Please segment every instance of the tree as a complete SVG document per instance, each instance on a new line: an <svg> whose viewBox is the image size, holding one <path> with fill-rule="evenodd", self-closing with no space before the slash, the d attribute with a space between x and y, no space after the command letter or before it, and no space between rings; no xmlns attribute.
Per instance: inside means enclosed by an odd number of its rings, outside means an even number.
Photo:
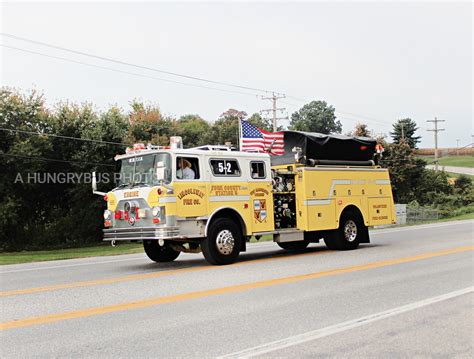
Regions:
<svg viewBox="0 0 474 359"><path fill-rule="evenodd" d="M352 133L353 136L360 137L371 137L371 133L366 124L362 123L357 123L354 130Z"/></svg>
<svg viewBox="0 0 474 359"><path fill-rule="evenodd" d="M183 138L183 143L185 147L189 148L207 144L209 140L209 132L211 127L208 122L207 122L198 115L189 114L180 117L177 122L177 134Z"/></svg>
<svg viewBox="0 0 474 359"><path fill-rule="evenodd" d="M336 133L341 133L342 129L342 125L340 121L336 120L335 111L334 107L330 106L329 107L325 101L313 101L305 105L299 110L291 115L290 129L298 131L317 132L325 134Z"/></svg>
<svg viewBox="0 0 474 359"><path fill-rule="evenodd" d="M389 132L392 138L394 143L399 143L403 137L410 147L411 148L417 148L417 144L420 142L421 136L415 136L415 133L418 129L416 122L409 118L399 120L393 124L393 132Z"/></svg>
<svg viewBox="0 0 474 359"><path fill-rule="evenodd" d="M127 142L131 143L144 142L148 142L160 145L169 145L169 137L175 134L175 127L176 127L174 119L163 116L158 106L154 105L145 105L144 103L134 100L131 104L132 110L129 115L130 121L130 129L127 138Z"/></svg>
<svg viewBox="0 0 474 359"><path fill-rule="evenodd" d="M384 157L381 161L382 166L389 169L394 199L398 203L408 203L417 198L416 195L415 183L421 176L426 162L415 157L413 150L408 144L407 142L402 140L400 143L395 143L388 145L385 149Z"/></svg>
<svg viewBox="0 0 474 359"><path fill-rule="evenodd" d="M239 121L246 118L247 114L246 112L233 109L229 109L220 115L219 119L213 124L211 131L212 134L211 137L214 143L212 144L224 144L229 141L233 146L238 146L239 126Z"/></svg>
<svg viewBox="0 0 474 359"><path fill-rule="evenodd" d="M247 120L249 123L261 129L271 132L273 131L273 127L269 119L264 118L263 119L259 113L254 113L254 114L250 116Z"/></svg>
<svg viewBox="0 0 474 359"><path fill-rule="evenodd" d="M26 95L13 91L2 89L1 94L0 112L2 116L2 127L45 134L39 136L35 134L11 132L2 147L3 160L0 179L0 233L2 233L1 250L39 249L78 246L90 243L100 243L101 237L102 219L96 215L104 209L104 200L91 194L90 183L85 180L85 176L91 172L112 173L114 167L113 158L118 148L114 145L74 140L66 138L48 136L49 133L56 135L78 138L114 140L121 143L129 123L118 114L117 121L121 130L113 128L113 122L105 123L90 104L78 105L66 102L60 103L52 110L46 110L42 96L37 94ZM66 180L66 176L74 175L74 181ZM82 176L80 181L76 175Z"/></svg>
<svg viewBox="0 0 474 359"><path fill-rule="evenodd" d="M21 248L27 246L32 239L28 234L35 234L37 228L36 223L44 219L37 216L41 209L36 206L44 196L37 185L24 182L29 173L37 173L43 169L45 162L31 158L51 153L52 147L49 138L45 136L34 136L24 133L0 131L0 152L2 160L2 166L0 166L0 231L2 238L0 242L0 250ZM3 87L0 91L0 126L5 128L35 132L50 132L49 113L45 110L43 95L33 91L28 94L23 94L17 91Z"/></svg>

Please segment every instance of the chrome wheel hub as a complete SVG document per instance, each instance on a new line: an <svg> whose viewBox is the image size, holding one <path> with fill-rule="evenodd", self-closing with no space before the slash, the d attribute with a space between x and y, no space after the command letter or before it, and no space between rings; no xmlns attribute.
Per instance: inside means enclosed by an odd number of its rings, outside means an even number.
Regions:
<svg viewBox="0 0 474 359"><path fill-rule="evenodd" d="M349 242L353 242L357 237L357 227L356 223L352 220L347 220L344 227L344 233L345 239Z"/></svg>
<svg viewBox="0 0 474 359"><path fill-rule="evenodd" d="M226 229L219 232L216 238L216 245L219 252L224 255L230 255L232 252L234 248L234 239L231 231L230 231Z"/></svg>

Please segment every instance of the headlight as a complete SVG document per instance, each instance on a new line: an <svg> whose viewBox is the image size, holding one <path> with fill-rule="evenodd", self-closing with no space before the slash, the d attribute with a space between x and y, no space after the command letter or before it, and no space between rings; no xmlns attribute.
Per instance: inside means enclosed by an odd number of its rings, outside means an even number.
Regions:
<svg viewBox="0 0 474 359"><path fill-rule="evenodd" d="M104 213L104 220L110 220L112 216L112 212L108 210L105 210Z"/></svg>
<svg viewBox="0 0 474 359"><path fill-rule="evenodd" d="M152 209L152 213L154 217L159 217L161 213L161 211L160 207L153 207Z"/></svg>

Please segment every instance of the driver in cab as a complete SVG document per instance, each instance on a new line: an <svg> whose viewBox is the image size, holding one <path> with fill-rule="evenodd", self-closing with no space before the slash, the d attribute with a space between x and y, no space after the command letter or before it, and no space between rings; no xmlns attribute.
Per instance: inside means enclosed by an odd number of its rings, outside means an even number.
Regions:
<svg viewBox="0 0 474 359"><path fill-rule="evenodd" d="M178 169L176 173L177 178L180 179L195 179L195 173L193 169L191 168L192 166L191 162L185 159L181 158L177 160L177 165Z"/></svg>

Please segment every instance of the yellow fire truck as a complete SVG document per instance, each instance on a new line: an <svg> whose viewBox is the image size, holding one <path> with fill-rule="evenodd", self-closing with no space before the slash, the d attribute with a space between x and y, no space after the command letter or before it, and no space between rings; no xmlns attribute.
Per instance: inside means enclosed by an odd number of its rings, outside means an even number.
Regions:
<svg viewBox="0 0 474 359"><path fill-rule="evenodd" d="M137 144L125 154L116 156L121 165L119 185L108 193L97 192L95 179L92 184L94 193L103 195L108 207L104 213L104 241L143 241L145 252L151 260L158 262L174 261L181 252L202 253L208 262L215 264L229 264L235 261L252 236L258 239L264 235L271 235L276 243L285 250L303 250L310 243L323 239L329 249L349 250L369 241L368 226L394 224L396 219L388 171L376 165L373 160L376 142L370 139L285 131L284 136L285 153L281 156L235 151L225 146L205 146L183 150L180 138L172 138L172 144L168 148Z"/></svg>

